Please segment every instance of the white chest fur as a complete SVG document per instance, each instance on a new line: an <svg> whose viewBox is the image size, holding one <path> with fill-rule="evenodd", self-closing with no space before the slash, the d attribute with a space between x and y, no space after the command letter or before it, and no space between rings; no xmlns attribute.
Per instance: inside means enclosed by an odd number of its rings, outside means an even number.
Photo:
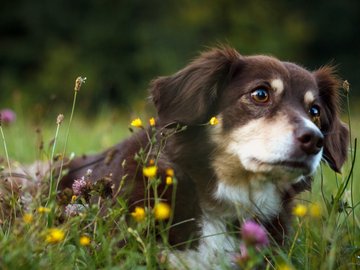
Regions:
<svg viewBox="0 0 360 270"><path fill-rule="evenodd" d="M269 219L278 214L281 209L281 203L279 193L274 183L268 182L262 182L257 185L245 185L250 188L246 188L239 185L233 186L220 182L217 187L213 197L222 206L218 206L223 210L219 215L219 209L211 208L203 209L204 212L199 224L201 231L199 246L197 250L190 250L175 252L169 255L169 261L174 269L222 269L220 266L225 264L229 266L232 254L238 251L240 246L240 235L239 231L228 231L228 224L237 219L242 220L256 216L264 220Z"/></svg>
<svg viewBox="0 0 360 270"><path fill-rule="evenodd" d="M218 201L225 203L229 211L225 211L223 215L235 215L233 218L245 219L250 217L257 216L263 220L267 220L277 215L281 210L281 197L275 184L269 181L254 181L253 184L250 180L250 183L237 185L232 185L222 182L218 183L217 187L214 194L214 198Z"/></svg>

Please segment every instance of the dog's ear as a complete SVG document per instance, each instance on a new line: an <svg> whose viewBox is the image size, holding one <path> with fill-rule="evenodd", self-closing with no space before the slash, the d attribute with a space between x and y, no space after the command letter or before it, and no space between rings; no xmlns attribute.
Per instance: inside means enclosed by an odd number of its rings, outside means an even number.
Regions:
<svg viewBox="0 0 360 270"><path fill-rule="evenodd" d="M325 66L314 72L314 75L316 79L319 90L319 94L323 107L323 111L321 115L321 129L325 137L323 157L334 171L339 172L343 164L346 160L348 152L349 134L347 126L343 123L341 121L339 117L340 105L340 87L341 81L335 74L335 69L330 66Z"/></svg>
<svg viewBox="0 0 360 270"><path fill-rule="evenodd" d="M216 48L202 54L196 59L183 69L171 76L158 78L152 82L150 90L152 99L156 107L161 125L165 125L173 122L182 123L188 125L204 123L216 113L216 101L221 94L221 91L231 78L235 66L240 60L241 57L235 49L227 48Z"/></svg>

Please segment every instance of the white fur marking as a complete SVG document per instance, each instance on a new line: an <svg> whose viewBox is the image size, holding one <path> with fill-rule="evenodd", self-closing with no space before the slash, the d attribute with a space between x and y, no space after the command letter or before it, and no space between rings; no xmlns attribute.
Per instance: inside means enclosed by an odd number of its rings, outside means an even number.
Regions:
<svg viewBox="0 0 360 270"><path fill-rule="evenodd" d="M280 195L275 184L269 181L263 182L252 181L247 185L239 185L235 186L229 185L223 182L219 182L216 190L214 196L217 199L234 205L236 209L229 209L229 213L224 213L224 215L233 215L233 217L239 218L238 215L241 214L240 218L245 219L254 215L260 216L264 219L269 219L278 214L281 210L281 204Z"/></svg>
<svg viewBox="0 0 360 270"><path fill-rule="evenodd" d="M276 93L280 94L282 93L284 89L284 85L282 80L280 79L275 79L271 81L271 86L276 92Z"/></svg>
<svg viewBox="0 0 360 270"><path fill-rule="evenodd" d="M205 215L202 222L202 228L200 244L199 251L202 253L209 253L210 256L216 256L217 253L227 251L233 251L237 248L234 242L234 239L227 234L226 224L225 220L222 219L216 216L214 217L209 217Z"/></svg>
<svg viewBox="0 0 360 270"><path fill-rule="evenodd" d="M211 216L203 215L201 222L201 237L198 249L196 250L176 251L171 253L168 257L171 267L177 269L223 269L221 266L225 264L229 264L230 260L227 254L231 254L237 250L239 246L239 240L227 234L226 221L216 216L209 217Z"/></svg>
<svg viewBox="0 0 360 270"><path fill-rule="evenodd" d="M304 96L304 100L305 104L309 104L313 103L313 102L315 99L313 92L309 91L307 91Z"/></svg>
<svg viewBox="0 0 360 270"><path fill-rule="evenodd" d="M273 167L263 163L256 162L255 160L267 163L277 162L291 156L294 143L293 133L293 129L285 117L278 117L274 120L271 120L262 118L250 121L246 125L234 130L231 134L231 140L227 147L228 153L237 155L245 169L254 172L266 172L272 170Z"/></svg>

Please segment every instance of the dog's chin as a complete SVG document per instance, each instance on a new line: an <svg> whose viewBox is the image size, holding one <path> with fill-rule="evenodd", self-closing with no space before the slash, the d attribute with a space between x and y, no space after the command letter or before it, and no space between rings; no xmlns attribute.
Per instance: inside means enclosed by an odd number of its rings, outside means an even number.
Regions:
<svg viewBox="0 0 360 270"><path fill-rule="evenodd" d="M283 179L285 178L290 179L296 179L301 176L307 176L312 175L315 171L318 164L314 164L317 162L305 161L287 160L267 161L263 161L255 158L251 158L246 164L245 168L256 173L263 173L267 175L276 176Z"/></svg>

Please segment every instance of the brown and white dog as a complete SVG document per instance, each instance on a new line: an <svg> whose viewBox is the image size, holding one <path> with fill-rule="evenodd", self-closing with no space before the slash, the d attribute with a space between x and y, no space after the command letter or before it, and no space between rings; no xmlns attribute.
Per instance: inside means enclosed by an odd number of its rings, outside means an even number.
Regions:
<svg viewBox="0 0 360 270"><path fill-rule="evenodd" d="M310 187L310 177L315 171L321 160L325 160L333 170L339 172L347 156L348 130L339 118L339 81L331 67L323 67L313 73L297 65L266 56L243 56L231 47L221 47L205 52L183 69L173 75L156 79L151 84L151 97L158 111L157 128L158 143L168 133L175 133L166 139L165 145L160 151L157 163L160 177L165 178L165 169L173 167L178 183L173 224L180 224L170 230L170 243L179 245L193 239L193 246L181 253L191 269L206 268L226 253L235 251L238 247L239 235L230 235L227 231L228 224L250 218L256 220L266 228L274 240L282 244L290 219L292 197ZM144 130L99 155L77 158L70 165L70 172L61 183L62 188L71 187L73 180L85 175L87 169L92 169L94 180L109 175L117 185L125 174L130 181L129 205L138 202L144 203L144 178L133 156L141 149L151 152L150 157L158 154L160 146L149 148L147 134ZM213 115L220 121L216 126L205 125ZM173 132L178 125L187 127L182 132ZM167 191L165 197L170 203L171 191Z"/></svg>

